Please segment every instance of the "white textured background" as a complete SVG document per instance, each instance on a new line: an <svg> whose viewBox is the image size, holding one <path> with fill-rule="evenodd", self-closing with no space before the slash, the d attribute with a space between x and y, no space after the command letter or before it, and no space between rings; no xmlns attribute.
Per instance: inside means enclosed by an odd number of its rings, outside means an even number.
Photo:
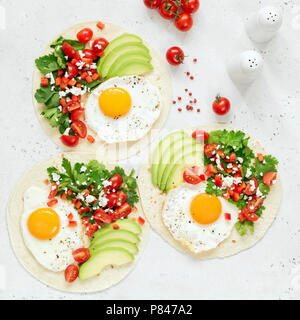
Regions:
<svg viewBox="0 0 300 320"><path fill-rule="evenodd" d="M0 299L67 299L72 298L89 299L225 299L292 299L300 297L300 192L299 186L300 66L300 0L243 1L239 0L201 0L201 10L195 16L195 25L189 33L182 34L170 23L162 19L157 12L146 9L141 0L64 0L11 0L0 0L1 19L5 8L6 24L0 21L0 86L1 90L0 137L1 148L0 185ZM32 105L31 84L34 60L50 39L61 30L76 22L93 19L106 20L125 26L151 43L164 54L171 45L180 45L188 56L185 65L178 68L170 68L173 81L173 91L182 96L185 88L191 88L200 103L201 113L179 113L174 105L166 125L167 130L200 124L214 119L210 106L215 94L219 92L230 98L233 106L232 121L234 125L245 129L264 144L267 150L280 160L280 169L283 182L283 200L277 219L265 237L258 245L236 256L222 260L198 261L183 255L162 241L158 235L152 233L142 259L135 270L120 284L104 292L91 295L71 295L48 288L30 276L20 265L14 255L9 243L5 221L6 204L9 193L24 171L37 162L60 151L45 135L36 119ZM266 46L258 48L248 40L243 27L243 19L250 12L266 4L280 5L285 11L284 25L276 38ZM246 91L239 91L227 77L225 66L232 54L255 47L262 53L265 60L264 74ZM191 71L195 76L195 81L190 81L184 75L184 71ZM191 63L194 57L198 58L198 64Z"/></svg>

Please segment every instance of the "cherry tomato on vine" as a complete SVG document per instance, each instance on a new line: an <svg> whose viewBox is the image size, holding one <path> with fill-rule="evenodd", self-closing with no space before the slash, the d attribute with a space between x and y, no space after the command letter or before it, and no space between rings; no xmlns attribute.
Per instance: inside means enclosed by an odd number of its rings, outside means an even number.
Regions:
<svg viewBox="0 0 300 320"><path fill-rule="evenodd" d="M178 30L185 32L189 31L192 28L193 24L193 19L191 15L188 13L185 12L181 13L175 21L175 24Z"/></svg>
<svg viewBox="0 0 300 320"><path fill-rule="evenodd" d="M144 0L144 4L149 8L152 9L158 8L161 3L161 0Z"/></svg>
<svg viewBox="0 0 300 320"><path fill-rule="evenodd" d="M191 14L195 13L199 8L200 7L200 3L199 0L181 0L182 4L182 8L184 12Z"/></svg>
<svg viewBox="0 0 300 320"><path fill-rule="evenodd" d="M164 1L160 4L159 11L161 16L166 19L169 20L173 19L176 16L178 9L174 2L170 0L166 0L168 1Z"/></svg>
<svg viewBox="0 0 300 320"><path fill-rule="evenodd" d="M218 95L215 100L213 104L213 110L216 114L220 115L224 115L228 113L230 109L230 102L227 98L223 97L221 97Z"/></svg>
<svg viewBox="0 0 300 320"><path fill-rule="evenodd" d="M184 59L184 53L182 49L178 47L174 46L167 50L166 57L169 64L174 65L178 65L183 63Z"/></svg>

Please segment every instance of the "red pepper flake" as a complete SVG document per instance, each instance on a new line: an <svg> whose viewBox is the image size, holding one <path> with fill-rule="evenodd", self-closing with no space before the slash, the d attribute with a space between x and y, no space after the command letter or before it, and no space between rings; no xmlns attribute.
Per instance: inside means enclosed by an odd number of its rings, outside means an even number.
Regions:
<svg viewBox="0 0 300 320"><path fill-rule="evenodd" d="M207 180L206 179L205 175L203 173L201 176L200 174L200 179L203 181Z"/></svg>
<svg viewBox="0 0 300 320"><path fill-rule="evenodd" d="M105 24L100 21L97 23L97 27L101 30L103 30L105 28Z"/></svg>
<svg viewBox="0 0 300 320"><path fill-rule="evenodd" d="M76 227L77 226L77 222L75 221L69 221L68 227Z"/></svg>
<svg viewBox="0 0 300 320"><path fill-rule="evenodd" d="M144 225L145 224L145 220L141 217L139 215L138 219L138 223L141 225Z"/></svg>
<svg viewBox="0 0 300 320"><path fill-rule="evenodd" d="M58 200L56 199L54 199L52 200L47 203L48 207L52 207L58 203Z"/></svg>
<svg viewBox="0 0 300 320"><path fill-rule="evenodd" d="M121 228L120 227L118 224L114 224L113 227L113 229L117 230Z"/></svg>
<svg viewBox="0 0 300 320"><path fill-rule="evenodd" d="M71 213L67 216L68 220L73 220L74 217L72 213Z"/></svg>
<svg viewBox="0 0 300 320"><path fill-rule="evenodd" d="M75 206L78 210L82 205L83 204L79 201L77 201L75 205Z"/></svg>
<svg viewBox="0 0 300 320"><path fill-rule="evenodd" d="M194 63L197 63L197 59L195 57L193 60Z"/></svg>
<svg viewBox="0 0 300 320"><path fill-rule="evenodd" d="M82 207L79 211L80 214L82 215L84 213L84 209Z"/></svg>
<svg viewBox="0 0 300 320"><path fill-rule="evenodd" d="M200 113L200 109L197 109L197 112Z"/></svg>
<svg viewBox="0 0 300 320"><path fill-rule="evenodd" d="M231 220L231 214L229 213L225 213L225 219L227 220Z"/></svg>

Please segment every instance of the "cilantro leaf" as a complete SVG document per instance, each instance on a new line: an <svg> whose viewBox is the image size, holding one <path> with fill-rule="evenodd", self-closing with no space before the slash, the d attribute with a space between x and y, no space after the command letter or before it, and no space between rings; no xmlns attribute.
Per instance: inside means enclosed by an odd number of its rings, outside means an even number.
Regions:
<svg viewBox="0 0 300 320"><path fill-rule="evenodd" d="M36 99L38 103L43 103L48 107L58 107L60 104L60 100L59 93L55 91L52 91L50 87L49 86L47 87L41 87L36 91L35 95L35 99Z"/></svg>
<svg viewBox="0 0 300 320"><path fill-rule="evenodd" d="M242 236L243 236L247 234L247 228L244 222L238 221L235 226L236 229L238 233Z"/></svg>
<svg viewBox="0 0 300 320"><path fill-rule="evenodd" d="M85 46L85 44L83 44L76 40L66 39L61 36L49 46L52 48L56 48L58 46L62 46L64 42L66 42L70 44L76 51L83 50L84 50Z"/></svg>
<svg viewBox="0 0 300 320"><path fill-rule="evenodd" d="M135 203L137 203L139 201L139 197L137 193L134 189L128 189L123 191L126 193L127 197L127 201L129 205L133 207Z"/></svg>
<svg viewBox="0 0 300 320"><path fill-rule="evenodd" d="M51 72L59 70L60 68L59 64L58 64L56 56L52 53L53 54L46 55L35 60L35 63L40 72L44 75L45 75Z"/></svg>
<svg viewBox="0 0 300 320"><path fill-rule="evenodd" d="M67 61L65 57L65 55L63 51L61 46L57 46L54 51L54 54L57 59L57 62L61 68L62 69L66 69L67 65L66 66Z"/></svg>

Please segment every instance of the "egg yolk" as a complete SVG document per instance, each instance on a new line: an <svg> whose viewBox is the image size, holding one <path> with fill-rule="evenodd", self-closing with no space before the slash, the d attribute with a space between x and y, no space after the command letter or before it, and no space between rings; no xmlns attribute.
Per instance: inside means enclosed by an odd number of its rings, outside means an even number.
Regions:
<svg viewBox="0 0 300 320"><path fill-rule="evenodd" d="M207 225L217 221L220 216L222 211L222 207L221 202L215 195L211 195L204 193L197 195L192 201L190 207L190 211L193 218L196 222L203 225Z"/></svg>
<svg viewBox="0 0 300 320"><path fill-rule="evenodd" d="M99 97L99 106L103 113L107 116L116 119L125 115L129 112L132 104L131 96L130 95L127 91L121 88L109 88L102 92L100 96Z"/></svg>
<svg viewBox="0 0 300 320"><path fill-rule="evenodd" d="M60 227L60 222L58 214L54 210L50 208L40 208L30 214L27 224L29 231L34 237L43 240L47 240L51 239L56 236L59 231Z"/></svg>

